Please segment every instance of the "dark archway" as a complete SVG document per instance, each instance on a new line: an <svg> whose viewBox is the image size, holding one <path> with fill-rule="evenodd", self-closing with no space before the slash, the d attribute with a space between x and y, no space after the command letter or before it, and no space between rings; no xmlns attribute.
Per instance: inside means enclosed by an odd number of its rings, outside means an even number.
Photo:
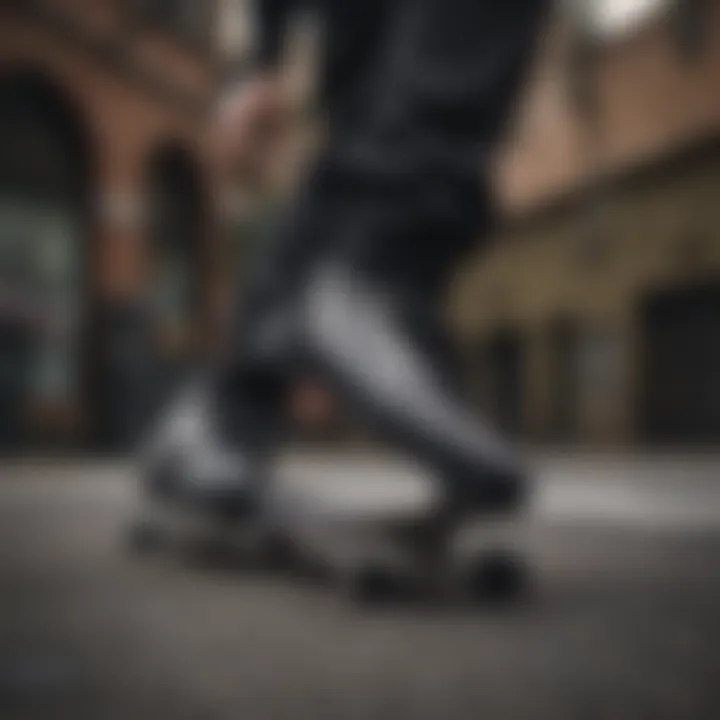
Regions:
<svg viewBox="0 0 720 720"><path fill-rule="evenodd" d="M520 436L525 432L524 411L526 399L525 364L525 344L521 333L515 329L503 328L492 333L482 345L481 354L481 362L483 370L484 407L501 429L514 436Z"/></svg>
<svg viewBox="0 0 720 720"><path fill-rule="evenodd" d="M581 365L581 330L576 322L566 318L561 318L552 323L549 330L551 401L549 423L550 439L562 442L574 441L578 439L579 425L580 379Z"/></svg>
<svg viewBox="0 0 720 720"><path fill-rule="evenodd" d="M641 390L639 406L639 420L645 440L655 443L717 443L720 439L720 279L658 292L647 298L641 309Z"/></svg>
<svg viewBox="0 0 720 720"><path fill-rule="evenodd" d="M12 449L39 437L39 430L24 423L24 411L31 403L82 406L89 392L88 376L89 247L88 238L92 225L90 200L91 154L83 119L66 93L42 73L24 70L0 76L0 409L0 445Z"/></svg>
<svg viewBox="0 0 720 720"><path fill-rule="evenodd" d="M194 358L200 318L202 314L205 267L204 237L207 223L206 198L201 171L192 155L180 146L170 145L162 148L152 155L147 167L146 182L147 191L149 256L150 260L148 294L153 342L155 384L158 391L157 403L161 403L172 390Z"/></svg>

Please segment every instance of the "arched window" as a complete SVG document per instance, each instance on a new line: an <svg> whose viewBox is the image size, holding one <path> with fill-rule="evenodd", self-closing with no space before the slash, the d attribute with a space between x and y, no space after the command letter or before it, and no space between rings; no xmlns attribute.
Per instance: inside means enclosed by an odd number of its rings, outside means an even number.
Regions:
<svg viewBox="0 0 720 720"><path fill-rule="evenodd" d="M192 356L201 307L205 259L204 253L205 213L203 187L199 171L190 153L177 145L159 149L149 160L147 176L148 200L148 254L149 260L147 294L160 374L170 382Z"/></svg>
<svg viewBox="0 0 720 720"><path fill-rule="evenodd" d="M61 91L40 75L22 73L0 81L0 335L5 334L0 346L0 403L8 412L19 413L29 403L73 403L79 399L83 382L82 328L86 307L85 278L89 166L85 138L74 110ZM12 423L6 419L6 433Z"/></svg>
<svg viewBox="0 0 720 720"><path fill-rule="evenodd" d="M520 436L525 432L526 382L525 372L526 354L525 339L519 330L511 327L502 327L494 331L483 343L481 349L481 362L484 375L484 408L503 430L515 436Z"/></svg>
<svg viewBox="0 0 720 720"><path fill-rule="evenodd" d="M151 287L152 308L157 321L163 323L184 323L193 321L199 299L202 255L200 248L203 230L203 208L201 184L193 158L180 148L166 148L154 155L150 162L148 181L149 232L152 282Z"/></svg>

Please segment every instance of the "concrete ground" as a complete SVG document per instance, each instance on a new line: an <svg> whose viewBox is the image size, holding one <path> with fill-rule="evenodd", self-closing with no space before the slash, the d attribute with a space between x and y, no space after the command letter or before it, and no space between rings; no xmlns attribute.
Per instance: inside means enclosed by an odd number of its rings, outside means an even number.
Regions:
<svg viewBox="0 0 720 720"><path fill-rule="evenodd" d="M533 601L512 609L438 609L402 606L382 611L353 609L331 593L287 577L189 567L178 560L141 561L124 555L119 538L134 502L126 468L92 463L22 463L0 467L0 719L5 720L110 720L243 718L250 720L283 718L504 719L696 719L720 717L720 459L545 458L541 459L534 515L527 530L539 584ZM334 460L289 459L286 471L320 484L341 476L349 489L365 482L364 494L378 493L392 474L408 476L376 459Z"/></svg>

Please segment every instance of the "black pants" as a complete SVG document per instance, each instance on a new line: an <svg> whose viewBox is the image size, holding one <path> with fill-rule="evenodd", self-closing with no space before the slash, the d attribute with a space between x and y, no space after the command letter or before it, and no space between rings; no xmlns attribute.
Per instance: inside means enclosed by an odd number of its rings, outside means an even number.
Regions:
<svg viewBox="0 0 720 720"><path fill-rule="evenodd" d="M328 15L325 102L329 123L329 137L295 201L249 274L238 331L231 352L233 366L251 370L255 375L284 377L287 357L283 350L292 308L317 264L333 257L349 265L402 300L429 350L444 347L442 326L438 319L449 279L459 263L492 226L492 201L489 183L492 158L521 83L543 15L545 0L398 0L367 3L364 13L376 13L376 18L365 18L363 38L353 37L353 13L337 12L340 0L325 0ZM342 38L353 53L343 52Z"/></svg>

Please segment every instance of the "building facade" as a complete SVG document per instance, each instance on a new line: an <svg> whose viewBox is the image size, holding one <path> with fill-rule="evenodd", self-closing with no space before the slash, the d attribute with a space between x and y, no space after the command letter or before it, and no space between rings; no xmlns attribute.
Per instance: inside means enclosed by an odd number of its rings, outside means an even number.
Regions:
<svg viewBox="0 0 720 720"><path fill-rule="evenodd" d="M470 387L475 397L508 430L535 441L598 445L716 443L720 438L720 148L720 6L717 0L649 1L634 15L608 0L596 33L581 33L566 20L558 20L543 45L514 130L498 159L497 175L504 218L497 236L461 269L451 314L467 356ZM204 345L202 316L209 297L221 294L212 260L216 251L207 220L207 183L203 169L201 140L204 117L216 85L221 53L241 57L252 35L246 0L0 0L0 447L15 448L27 443L122 447L196 350ZM306 87L312 63L294 62L299 90ZM650 5L676 12L652 14ZM310 55L301 40L298 55Z"/></svg>
<svg viewBox="0 0 720 720"><path fill-rule="evenodd" d="M599 445L712 445L720 441L720 109L720 5L710 1L663 5L675 11L654 16L633 32L578 45L576 32L560 24L545 44L516 129L498 161L498 177L505 218L497 238L462 271L452 311L466 351L470 381L478 402L489 410L505 428L533 441Z"/></svg>
<svg viewBox="0 0 720 720"><path fill-rule="evenodd" d="M201 131L216 77L216 6L212 1L4 0L0 3L0 357L0 445L9 448L52 442L72 446L120 446L132 436L147 404L194 350L208 274L206 231L207 189L201 153Z"/></svg>

